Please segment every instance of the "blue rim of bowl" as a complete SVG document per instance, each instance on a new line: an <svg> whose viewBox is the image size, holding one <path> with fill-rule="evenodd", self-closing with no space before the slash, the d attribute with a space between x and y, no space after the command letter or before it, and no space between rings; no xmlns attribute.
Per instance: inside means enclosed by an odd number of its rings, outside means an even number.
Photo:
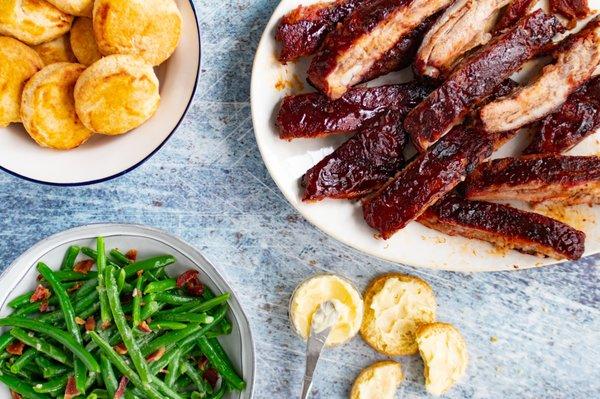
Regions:
<svg viewBox="0 0 600 399"><path fill-rule="evenodd" d="M122 171L110 176L84 182L68 183L62 183L50 182L39 180L19 174L0 165L0 170L1 170L13 176L30 182L49 186L66 187L71 187L84 186L102 183L118 178L134 170L146 162L160 150L177 130L186 116L195 96L198 85L201 68L202 51L200 25L198 19L198 15L194 4L192 0L189 0L195 18L199 44L198 68L197 68L195 80L192 92L189 101L184 110L179 120L173 129L165 139L149 154L143 159L134 165Z"/></svg>

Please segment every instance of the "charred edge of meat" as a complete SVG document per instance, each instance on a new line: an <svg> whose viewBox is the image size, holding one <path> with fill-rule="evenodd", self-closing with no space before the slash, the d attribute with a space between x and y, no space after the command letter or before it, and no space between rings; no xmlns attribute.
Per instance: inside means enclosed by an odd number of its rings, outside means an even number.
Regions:
<svg viewBox="0 0 600 399"><path fill-rule="evenodd" d="M550 154L552 155L530 155L514 158L499 159L481 164L467 180L465 193L467 198L479 200L509 200L514 199L537 203L547 201L553 201L566 204L596 203L600 197L600 157L592 156L566 156Z"/></svg>
<svg viewBox="0 0 600 399"><path fill-rule="evenodd" d="M550 0L549 3L551 12L559 14L569 19L570 21L569 25L569 29L575 28L577 20L585 19L589 15L591 11L588 5L588 0Z"/></svg>
<svg viewBox="0 0 600 399"><path fill-rule="evenodd" d="M301 6L291 11L283 17L278 25L275 38L281 43L281 49L279 60L284 64L288 62L293 61L301 57L310 55L316 52L322 43L326 35L335 29L337 23L341 21L349 15L353 10L363 2L363 0L338 0L334 3L319 3L307 6Z"/></svg>
<svg viewBox="0 0 600 399"><path fill-rule="evenodd" d="M537 0L512 0L510 4L506 7L495 26L495 32L497 33L503 31L508 28L514 25L519 20L523 17L528 14L535 4L536 4Z"/></svg>
<svg viewBox="0 0 600 399"><path fill-rule="evenodd" d="M412 82L406 84L382 86L371 88L355 88L350 90L341 98L337 100L331 100L323 94L313 93L289 96L283 99L276 119L276 124L280 132L280 138L288 140L296 138L316 137L330 134L345 133L350 133L360 129L363 124L377 117L382 113L389 111L398 112L403 116L431 92L432 88L424 84Z"/></svg>
<svg viewBox="0 0 600 399"><path fill-rule="evenodd" d="M442 85L431 93L426 99L408 114L404 126L418 150L423 151L436 141L463 118L464 118L471 108L493 93L496 87L524 64L528 60L536 55L563 28L557 18L539 10L520 20L517 25L491 41L484 47L465 59Z"/></svg>
<svg viewBox="0 0 600 399"><path fill-rule="evenodd" d="M434 206L430 208L417 220L428 227L450 235L459 235L467 238L483 240L491 243L498 247L514 249L529 254L546 256L558 259L566 259L575 260L581 258L584 252L585 234L561 222L536 213L523 211L508 206L487 202L467 200L456 195L449 195Z"/></svg>
<svg viewBox="0 0 600 399"><path fill-rule="evenodd" d="M305 188L303 201L317 201L325 198L348 199L360 198L376 189L387 181L404 163L403 152L406 141L406 135L401 126L402 116L398 113L390 112L384 114L367 127L361 130L308 171L302 178L302 184Z"/></svg>

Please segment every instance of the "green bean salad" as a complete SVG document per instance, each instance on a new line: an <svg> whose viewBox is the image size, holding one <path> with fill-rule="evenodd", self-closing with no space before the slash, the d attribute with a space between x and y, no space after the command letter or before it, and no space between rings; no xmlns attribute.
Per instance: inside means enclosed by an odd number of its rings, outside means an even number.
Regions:
<svg viewBox="0 0 600 399"><path fill-rule="evenodd" d="M106 251L104 238L98 237L95 248L72 246L67 250L59 270L54 271L41 261L36 267L39 273L37 289L10 300L11 315L0 319L0 327L10 328L0 335L0 382L10 388L13 398L36 399L65 398L188 399L219 399L230 391L243 391L246 386L219 342L218 337L232 333L232 325L227 316L229 293L216 295L202 283L198 271L192 270L171 278L165 269L177 260L169 254L137 261L137 251L131 250L125 254L117 249Z"/></svg>

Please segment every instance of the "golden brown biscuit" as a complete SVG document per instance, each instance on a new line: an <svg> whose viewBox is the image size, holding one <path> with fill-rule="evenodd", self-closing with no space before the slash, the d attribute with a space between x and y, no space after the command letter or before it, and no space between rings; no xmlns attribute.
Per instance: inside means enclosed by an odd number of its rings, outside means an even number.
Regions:
<svg viewBox="0 0 600 399"><path fill-rule="evenodd" d="M111 135L123 134L139 126L153 116L160 103L159 82L151 65L147 64L140 58L128 55L112 55L101 59L89 67L81 76L75 87L75 97L77 114L85 126L94 132Z"/></svg>
<svg viewBox="0 0 600 399"><path fill-rule="evenodd" d="M92 13L93 6L94 0L45 0L47 1L55 6L59 9L68 14L76 16L82 16L91 17Z"/></svg>
<svg viewBox="0 0 600 399"><path fill-rule="evenodd" d="M32 47L40 56L44 62L45 65L62 62L75 63L78 61L72 51L68 35L64 35L54 40Z"/></svg>
<svg viewBox="0 0 600 399"><path fill-rule="evenodd" d="M31 137L41 146L64 150L77 147L87 140L93 133L84 126L78 118L75 112L73 92L75 84L81 74L85 69L84 65L70 63L57 63L45 67L33 76L25 86L22 97L21 110L21 116L24 126Z"/></svg>
<svg viewBox="0 0 600 399"><path fill-rule="evenodd" d="M458 330L450 324L437 322L431 324L421 325L416 332L416 340L418 345L419 351L424 363L424 373L427 391L435 395L441 395L458 382L465 374L468 362L468 356L466 342Z"/></svg>
<svg viewBox="0 0 600 399"><path fill-rule="evenodd" d="M99 50L94 36L92 20L89 18L81 17L76 19L71 30L70 35L71 48L80 63L89 66L103 57Z"/></svg>
<svg viewBox="0 0 600 399"><path fill-rule="evenodd" d="M364 296L365 304L365 312L360 332L364 340L376 350L387 355L409 355L417 353L418 349L415 341L415 331L420 323L432 323L436 316L436 302L434 292L426 282L416 276L394 273L380 276L373 280L367 288Z"/></svg>
<svg viewBox="0 0 600 399"><path fill-rule="evenodd" d="M170 57L177 47L181 33L182 17L180 12L173 0L95 0L93 12L93 22L96 39L100 50L104 55L117 54L138 55L152 65L158 65Z"/></svg>
<svg viewBox="0 0 600 399"><path fill-rule="evenodd" d="M21 102L21 94L28 79L41 69L44 65L42 60L38 54L31 48L17 40L9 37L0 36L0 127L4 127L14 122L21 122L19 111Z"/></svg>
<svg viewBox="0 0 600 399"><path fill-rule="evenodd" d="M30 45L37 45L57 38L69 31L73 18L72 16L62 12L51 4L43 0L0 0L0 34L4 34L18 39Z"/></svg>
<svg viewBox="0 0 600 399"><path fill-rule="evenodd" d="M403 375L401 365L394 361L381 361L375 363L361 371L354 383L350 395L350 399L393 399L397 389L403 381Z"/></svg>

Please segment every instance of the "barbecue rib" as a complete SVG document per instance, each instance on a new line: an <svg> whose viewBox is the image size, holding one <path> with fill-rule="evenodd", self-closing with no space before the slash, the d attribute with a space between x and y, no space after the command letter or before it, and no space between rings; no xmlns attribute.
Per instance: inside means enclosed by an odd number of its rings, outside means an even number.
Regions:
<svg viewBox="0 0 600 399"><path fill-rule="evenodd" d="M540 76L533 82L510 95L488 104L481 109L480 116L487 130L496 132L518 128L540 119L554 111L564 103L569 95L589 79L600 62L600 17L596 17L580 32L567 38L564 42L560 44L556 52L556 62L544 68Z"/></svg>
<svg viewBox="0 0 600 399"><path fill-rule="evenodd" d="M488 42L492 38L491 31L502 8L508 4L510 0L458 0L447 9L428 32L425 36L415 59L414 68L419 75L426 76L436 79L448 75L459 59L470 50Z"/></svg>
<svg viewBox="0 0 600 399"><path fill-rule="evenodd" d="M415 83L399 84L369 88L355 88L350 90L341 98L337 100L331 100L322 94L314 93L288 96L283 99L277 117L276 123L280 131L280 138L288 140L299 138L316 137L330 134L354 132L366 123L374 119L384 112L391 111L398 112L404 115L427 96L431 90L427 86Z"/></svg>
<svg viewBox="0 0 600 399"><path fill-rule="evenodd" d="M495 32L500 32L512 26L520 19L524 16L530 11L537 1L538 0L512 0L510 4L506 8L501 15L495 27Z"/></svg>
<svg viewBox="0 0 600 399"><path fill-rule="evenodd" d="M513 27L491 41L484 47L462 61L446 81L429 95L426 99L408 114L404 125L417 149L423 151L435 142L461 120L473 107L492 94L499 84L520 68L528 60L538 54L562 28L557 18L538 11L523 18Z"/></svg>
<svg viewBox="0 0 600 399"><path fill-rule="evenodd" d="M549 3L551 12L560 14L567 18L571 21L570 27L574 27L576 20L580 20L585 18L590 12L588 4L588 0L550 0Z"/></svg>
<svg viewBox="0 0 600 399"><path fill-rule="evenodd" d="M282 19L278 25L275 38L281 43L281 51L278 60L284 64L288 62L293 61L303 56L314 54L319 48L327 34L334 30L337 23L343 20L355 9L362 3L365 3L372 0L336 0L335 2L319 3L307 6L300 6L286 14Z"/></svg>
<svg viewBox="0 0 600 399"><path fill-rule="evenodd" d="M535 203L550 201L567 205L600 203L600 157L594 156L566 156L550 154L551 155L529 155L516 158L507 158L495 160L481 164L467 180L466 191L466 198L477 200L508 200L515 199Z"/></svg>
<svg viewBox="0 0 600 399"><path fill-rule="evenodd" d="M322 47L314 57L308 70L309 81L329 97L333 99L339 98L352 86L364 80L372 67L385 57L387 53L395 47L397 43L407 36L425 20L450 4L451 0L375 0L355 10L348 18L326 37Z"/></svg>
<svg viewBox="0 0 600 399"><path fill-rule="evenodd" d="M450 235L457 235L486 241L503 248L515 249L525 253L547 256L558 259L566 259L575 260L580 258L584 252L585 234L561 222L536 213L523 211L503 205L479 201L472 201L464 199L456 195L449 195L434 206L430 208L417 220L428 227Z"/></svg>
<svg viewBox="0 0 600 399"><path fill-rule="evenodd" d="M308 171L302 178L302 184L305 189L302 201L317 201L325 198L352 199L361 197L373 191L383 184L400 168L404 161L402 152L406 141L406 134L400 124L404 116L397 112L389 112L382 115L365 127Z"/></svg>
<svg viewBox="0 0 600 399"><path fill-rule="evenodd" d="M525 149L524 154L549 153L562 153L572 148L588 136L594 133L600 126L600 77L594 77L577 91L571 94L559 110L543 119L540 127L529 146Z"/></svg>

